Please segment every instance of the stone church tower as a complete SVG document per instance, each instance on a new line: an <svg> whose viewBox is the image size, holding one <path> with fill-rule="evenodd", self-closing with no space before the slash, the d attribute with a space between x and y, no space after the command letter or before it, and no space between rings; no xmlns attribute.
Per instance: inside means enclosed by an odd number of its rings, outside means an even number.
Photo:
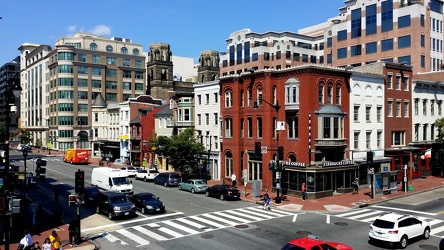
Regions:
<svg viewBox="0 0 444 250"><path fill-rule="evenodd" d="M199 59L198 74L198 82L201 83L213 81L218 79L220 70L219 65L220 60L218 51L209 50L205 50L203 51L202 51Z"/></svg>
<svg viewBox="0 0 444 250"><path fill-rule="evenodd" d="M168 91L174 90L173 75L173 70L172 53L170 49L170 45L163 43L151 43L148 56L147 69L147 92L146 94L158 99L167 100L168 98Z"/></svg>

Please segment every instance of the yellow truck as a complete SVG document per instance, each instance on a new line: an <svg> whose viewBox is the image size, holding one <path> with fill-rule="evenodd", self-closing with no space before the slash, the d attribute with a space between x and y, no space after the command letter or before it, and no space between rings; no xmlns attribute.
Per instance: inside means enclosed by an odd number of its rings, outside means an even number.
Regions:
<svg viewBox="0 0 444 250"><path fill-rule="evenodd" d="M89 150L87 149L67 149L64 156L64 162L68 162L72 164L88 164L89 162L88 156Z"/></svg>

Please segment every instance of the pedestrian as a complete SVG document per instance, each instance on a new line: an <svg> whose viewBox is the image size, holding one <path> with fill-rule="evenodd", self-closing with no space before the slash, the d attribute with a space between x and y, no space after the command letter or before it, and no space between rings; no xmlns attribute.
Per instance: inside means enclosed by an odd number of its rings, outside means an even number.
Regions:
<svg viewBox="0 0 444 250"><path fill-rule="evenodd" d="M110 159L108 157L106 158L107 166L109 166Z"/></svg>
<svg viewBox="0 0 444 250"><path fill-rule="evenodd" d="M271 212L270 198L268 189L266 189L266 191L263 197L264 201L264 204L263 209L266 210L270 210Z"/></svg>
<svg viewBox="0 0 444 250"><path fill-rule="evenodd" d="M43 244L42 243L43 250L51 250L52 246L52 245L49 238L46 238Z"/></svg>
<svg viewBox="0 0 444 250"><path fill-rule="evenodd" d="M29 234L29 230L25 230L24 233L24 237L20 240L19 245L17 249L20 250L30 250L33 244L32 239L32 237L30 233Z"/></svg>
<svg viewBox="0 0 444 250"><path fill-rule="evenodd" d="M36 222L37 212L39 208L39 206L36 202L32 202L29 206L29 212L31 216L31 232L36 233Z"/></svg>
<svg viewBox="0 0 444 250"><path fill-rule="evenodd" d="M356 179L352 182L353 191L352 194L354 195L355 193L358 194L359 184L358 178L354 178Z"/></svg>
<svg viewBox="0 0 444 250"><path fill-rule="evenodd" d="M60 250L61 242L59 237L56 231L54 229L50 235L49 234L49 239L53 246L54 250Z"/></svg>
<svg viewBox="0 0 444 250"><path fill-rule="evenodd" d="M235 187L236 187L236 175L234 172L231 177L232 182L232 186Z"/></svg>
<svg viewBox="0 0 444 250"><path fill-rule="evenodd" d="M307 184L303 183L301 188L302 194L301 200L304 200L302 201L306 200L306 185Z"/></svg>
<svg viewBox="0 0 444 250"><path fill-rule="evenodd" d="M34 243L32 249L33 250L42 250L40 246L38 241L37 241L35 242Z"/></svg>
<svg viewBox="0 0 444 250"><path fill-rule="evenodd" d="M70 221L68 229L69 231L69 238L70 246L74 246L73 245L77 246L79 240L78 239L78 234L80 226L78 217L76 215L71 222Z"/></svg>

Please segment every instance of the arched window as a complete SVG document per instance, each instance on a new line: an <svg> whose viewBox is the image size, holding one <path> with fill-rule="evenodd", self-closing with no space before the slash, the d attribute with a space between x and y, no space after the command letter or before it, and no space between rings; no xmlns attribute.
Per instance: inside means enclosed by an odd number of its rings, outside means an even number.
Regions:
<svg viewBox="0 0 444 250"><path fill-rule="evenodd" d="M232 119L230 118L226 118L225 121L225 137L228 138L232 138Z"/></svg>
<svg viewBox="0 0 444 250"><path fill-rule="evenodd" d="M91 43L90 46L90 50L97 50L98 48L97 49L97 44L95 43Z"/></svg>
<svg viewBox="0 0 444 250"><path fill-rule="evenodd" d="M134 50L133 48L133 55L139 55L139 49L135 48Z"/></svg>
<svg viewBox="0 0 444 250"><path fill-rule="evenodd" d="M226 91L225 94L225 107L227 108L231 108L233 106L232 97L232 92L230 91Z"/></svg>
<svg viewBox="0 0 444 250"><path fill-rule="evenodd" d="M244 90L241 90L240 95L240 107L244 107Z"/></svg>
<svg viewBox="0 0 444 250"><path fill-rule="evenodd" d="M225 177L230 178L233 172L233 157L231 152L226 152L225 155Z"/></svg>
<svg viewBox="0 0 444 250"><path fill-rule="evenodd" d="M341 104L341 85L337 85L336 88L336 97L335 104Z"/></svg>
<svg viewBox="0 0 444 250"><path fill-rule="evenodd" d="M126 47L122 47L121 50L121 54L128 54L128 49Z"/></svg>
<svg viewBox="0 0 444 250"><path fill-rule="evenodd" d="M322 82L320 85L319 83L318 90L318 103L319 103L323 104L324 102L324 85Z"/></svg>
<svg viewBox="0 0 444 250"><path fill-rule="evenodd" d="M106 47L106 51L108 52L112 52L113 51L113 47L111 45L107 45Z"/></svg>
<svg viewBox="0 0 444 250"><path fill-rule="evenodd" d="M357 96L361 95L360 94L360 88L359 84L355 84L353 87L353 94Z"/></svg>

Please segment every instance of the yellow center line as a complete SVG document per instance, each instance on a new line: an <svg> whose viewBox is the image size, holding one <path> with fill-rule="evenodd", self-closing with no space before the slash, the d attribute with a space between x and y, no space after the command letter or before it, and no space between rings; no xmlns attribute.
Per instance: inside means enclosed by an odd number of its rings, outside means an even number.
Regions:
<svg viewBox="0 0 444 250"><path fill-rule="evenodd" d="M444 214L444 211L440 211L435 214Z"/></svg>

